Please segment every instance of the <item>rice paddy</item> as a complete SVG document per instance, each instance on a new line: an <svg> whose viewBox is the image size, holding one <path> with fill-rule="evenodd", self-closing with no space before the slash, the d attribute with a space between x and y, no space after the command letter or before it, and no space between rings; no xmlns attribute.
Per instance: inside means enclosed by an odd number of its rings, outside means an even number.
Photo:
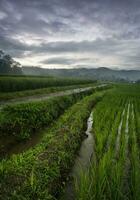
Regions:
<svg viewBox="0 0 140 200"><path fill-rule="evenodd" d="M33 140L36 133L41 137L35 143L17 152L8 153L9 142L1 155L0 168L0 199L5 200L13 199L16 200L30 200L34 199L41 200L56 200L60 199L67 200L140 200L140 141L139 137L140 127L140 84L117 84L113 86L98 87L96 90L92 89L75 94L71 94L35 102L27 102L18 104L8 105L3 108L0 113L0 137L8 141L8 138L14 138L15 144L23 144ZM4 140L2 139L2 146Z"/></svg>
<svg viewBox="0 0 140 200"><path fill-rule="evenodd" d="M97 200L119 200L132 199L136 200L140 199L140 162L139 158L140 152L139 145L140 107L140 99L139 92L140 86L136 85L128 85L119 87L111 91L95 108L93 113L94 119L92 131L95 139L94 154L88 170L86 173L82 173L80 180L75 186L76 190L76 200L84 200L88 199L92 200L96 199Z"/></svg>

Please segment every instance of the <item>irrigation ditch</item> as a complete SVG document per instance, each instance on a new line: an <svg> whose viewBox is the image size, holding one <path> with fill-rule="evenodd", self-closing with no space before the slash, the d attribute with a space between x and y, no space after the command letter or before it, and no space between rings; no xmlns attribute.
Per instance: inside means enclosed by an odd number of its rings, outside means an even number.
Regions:
<svg viewBox="0 0 140 200"><path fill-rule="evenodd" d="M91 132L93 124L93 111L92 111L87 121L87 128L85 132L85 136L86 136L82 143L79 151L78 152L77 156L76 156L74 164L68 177L68 181L66 182L66 186L64 187L64 191L60 198L58 199L63 200L74 200L75 198L74 185L74 181L78 181L80 177L81 173L85 172L89 167L92 159L94 155L94 147L93 149L94 143L94 138L92 133Z"/></svg>
<svg viewBox="0 0 140 200"><path fill-rule="evenodd" d="M44 112L39 114L39 109L37 113L33 112L32 108L32 105L27 105L27 109L25 104L23 104L24 106L21 104L21 110L20 112L20 105L19 108L17 104L16 103L17 108L13 107L9 109L10 113L15 112L17 112L17 114L15 115L19 116L18 119L16 116L15 120L17 121L14 121L14 116L12 113L11 117L13 118L12 121L7 123L7 119L5 122L4 128L2 124L0 127L0 131L1 133L7 130L7 125L9 128L9 133L4 135L3 137L1 134L0 141L0 155L1 159L5 157L6 156L10 156L13 154L17 154L27 150L32 147L33 147L39 143L44 134L47 130L49 123L51 126L51 124L46 117L47 127L43 127L45 128L44 132L43 130L33 130L33 132L28 139L21 140L15 137L16 135L20 136L20 132L22 132L22 128L27 120L29 118L29 122L30 120L31 122L28 128L27 126L27 131L26 129L24 130L25 132L29 131L30 126L32 127L37 125L36 124L34 121L38 121L38 117L37 116L41 114L42 116L43 117L43 114L45 117L45 113ZM85 88L81 89L76 89L74 90L75 92L71 94L69 93L66 94L68 95L63 95L64 97L66 96L67 97L71 95L79 95L89 93L93 88ZM25 111L28 109L28 106L30 109L30 113L31 113L36 116L36 119L34 118L32 122L29 117L27 115L29 114ZM62 108L60 113L63 114L62 110L66 110L71 104L74 104L74 102L64 106L67 108ZM107 85L101 85L94 88L97 88L98 89L103 88ZM52 121L53 122L58 118L60 114L56 114L59 115L55 117ZM50 117L54 115L50 109ZM60 107L61 106L61 102L59 102L58 107ZM21 115L20 117L20 113L21 111L22 112L23 118ZM58 98L64 98L62 97L58 95ZM40 125L41 119L45 120L42 118L41 118L39 123ZM24 117L25 114L28 118ZM61 110L59 109L56 110L56 112L58 112L57 110ZM78 101L78 99L73 101ZM19 110L19 114L17 111ZM31 114L29 116L32 117ZM13 103L12 106L14 106ZM47 109L47 108L48 107L44 108ZM21 121L21 122L19 121L20 119ZM13 133L13 134L10 133L14 132ZM53 98L54 99L57 97ZM16 131L19 130L18 132ZM21 125L21 129L20 127Z"/></svg>

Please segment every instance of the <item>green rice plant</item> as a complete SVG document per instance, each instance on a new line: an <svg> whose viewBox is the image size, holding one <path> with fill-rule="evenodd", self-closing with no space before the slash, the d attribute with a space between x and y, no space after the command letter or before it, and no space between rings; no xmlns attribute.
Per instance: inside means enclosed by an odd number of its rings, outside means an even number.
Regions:
<svg viewBox="0 0 140 200"><path fill-rule="evenodd" d="M140 154L139 150L137 137L138 137L137 133L136 132L136 124L138 124L134 122L136 122L136 114L138 111L138 107L136 111L134 111L134 106L136 106L136 104L132 104L131 117L130 122L131 138L131 143L130 147L131 157L131 174L130 178L131 188L131 198L135 200L139 199L140 195L139 186L140 188L140 181L139 183L140 177Z"/></svg>
<svg viewBox="0 0 140 200"><path fill-rule="evenodd" d="M140 127L140 123L139 119L140 115L139 93L140 87L137 85L126 85L120 86L120 85L106 95L103 99L96 107L94 113L93 133L95 137L95 144L94 148L96 153L96 161L91 162L91 166L90 166L88 171L81 173L81 177L80 181L77 181L75 185L76 196L76 200L85 200L87 199L92 200L96 199L97 200L138 200L140 196L139 187L140 176L139 148L138 143L139 145L139 132L138 127ZM134 110L135 116L135 120L132 114L132 102L137 102ZM119 143L119 147L116 153L116 142ZM120 138L118 141L117 141L118 133ZM119 123L123 123L122 124L119 129ZM122 116L123 110L126 110L123 115Z"/></svg>
<svg viewBox="0 0 140 200"><path fill-rule="evenodd" d="M89 80L77 79L67 78L43 77L32 76L28 77L24 76L0 76L0 92L12 92L28 90L35 89L52 87L59 86L66 86L84 84L94 83L97 82L93 80Z"/></svg>

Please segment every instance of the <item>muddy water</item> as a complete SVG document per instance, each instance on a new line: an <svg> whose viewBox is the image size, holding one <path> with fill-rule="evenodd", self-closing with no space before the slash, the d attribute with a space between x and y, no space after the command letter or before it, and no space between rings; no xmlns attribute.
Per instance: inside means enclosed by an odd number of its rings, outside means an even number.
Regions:
<svg viewBox="0 0 140 200"><path fill-rule="evenodd" d="M62 200L74 200L74 196L73 179L79 179L80 177L81 172L85 171L89 166L90 165L93 153L94 140L93 136L91 132L93 123L93 114L92 111L87 121L87 129L85 133L87 136L83 142L82 141L81 147L79 153L76 158L75 161L75 162L70 174L70 178L66 185L63 196L59 199Z"/></svg>
<svg viewBox="0 0 140 200"><path fill-rule="evenodd" d="M33 147L40 142L44 134L45 130L43 131L41 131L33 134L33 135L34 136L29 139L25 141L15 141L15 138L11 136L10 138L8 135L7 139L5 136L5 138L1 138L0 141L0 159L2 159L6 157L8 157L14 154L17 154L29 149L29 148Z"/></svg>
<svg viewBox="0 0 140 200"><path fill-rule="evenodd" d="M19 98L15 100L9 100L1 102L0 103L0 110L6 105L16 104L30 102L34 102L38 101L45 100L49 99L53 97L57 97L67 95L79 93L86 91L90 91L88 90L104 87L108 85L106 84L102 84L97 86L92 87L80 88L73 89L71 90L64 91L53 93L47 94L47 95L31 96Z"/></svg>

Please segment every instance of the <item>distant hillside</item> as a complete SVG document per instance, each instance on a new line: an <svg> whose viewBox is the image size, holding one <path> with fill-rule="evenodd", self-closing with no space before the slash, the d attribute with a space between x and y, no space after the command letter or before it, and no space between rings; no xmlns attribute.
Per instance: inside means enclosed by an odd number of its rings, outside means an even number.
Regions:
<svg viewBox="0 0 140 200"><path fill-rule="evenodd" d="M97 79L101 80L118 81L135 81L140 80L140 70L114 70L107 68L95 68L89 69L85 68L73 69L47 69L36 67L22 67L23 74L28 75L45 75L58 76L69 77L73 77L80 78L78 77L84 78Z"/></svg>

